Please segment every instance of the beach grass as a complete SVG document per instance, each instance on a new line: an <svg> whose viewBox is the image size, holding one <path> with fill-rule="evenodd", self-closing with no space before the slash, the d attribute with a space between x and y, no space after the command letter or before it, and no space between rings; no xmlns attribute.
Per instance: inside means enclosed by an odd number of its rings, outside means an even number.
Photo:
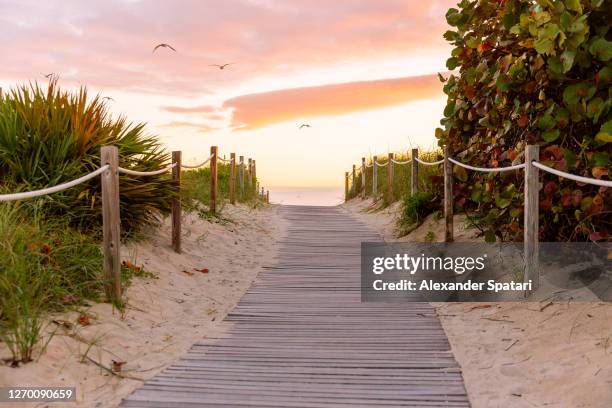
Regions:
<svg viewBox="0 0 612 408"><path fill-rule="evenodd" d="M377 175L377 194L373 195L373 167L369 167L373 162L373 158L366 159L365 180L365 187L362 186L362 173L361 166L357 167L354 183L351 174L349 174L349 190L348 199L360 197L364 188L366 196L374 198L377 209L383 209L394 203L399 201L401 206L401 215L398 221L400 235L405 235L419 225L426 216L441 209L441 198L443 194L443 170L441 165L429 166L419 164L418 172L418 192L414 197L411 193L411 164L401 164L389 163L388 155L379 155L376 160L383 166L378 166ZM438 150L419 152L419 159L429 162L440 160L442 153ZM412 159L411 153L397 153L393 155L396 161L403 162ZM388 183L389 166L393 166L393 195L390 194Z"/></svg>

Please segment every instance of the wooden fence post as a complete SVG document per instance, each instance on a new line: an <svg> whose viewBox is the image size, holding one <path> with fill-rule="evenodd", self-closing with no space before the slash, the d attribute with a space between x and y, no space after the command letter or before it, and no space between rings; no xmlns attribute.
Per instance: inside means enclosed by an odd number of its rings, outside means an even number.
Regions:
<svg viewBox="0 0 612 408"><path fill-rule="evenodd" d="M373 197L375 200L377 193L377 183L378 183L377 179L378 167L377 160L377 156L373 156L373 174L372 193Z"/></svg>
<svg viewBox="0 0 612 408"><path fill-rule="evenodd" d="M211 184L210 197L210 213L214 214L216 213L217 195L217 146L211 146L211 153L212 157L210 163L210 175L211 179L210 184Z"/></svg>
<svg viewBox="0 0 612 408"><path fill-rule="evenodd" d="M362 199L365 199L366 197L366 161L365 157L362 157L362 175L361 179L362 195Z"/></svg>
<svg viewBox="0 0 612 408"><path fill-rule="evenodd" d="M256 161L257 160L253 159L252 164L252 176L255 181L257 180L256 171Z"/></svg>
<svg viewBox="0 0 612 408"><path fill-rule="evenodd" d="M118 160L118 149L114 146L103 146L101 149L101 166L109 164L110 168L103 172L101 176L102 198L103 233L104 274L105 280L105 291L107 298L111 301L120 301L122 292L121 281L120 246L120 210Z"/></svg>
<svg viewBox="0 0 612 408"><path fill-rule="evenodd" d="M388 157L388 162L387 166L388 170L387 174L388 186L389 203L392 203L394 200L394 190L393 186L394 182L393 183L394 174L393 169L394 171L393 162L394 154L389 152Z"/></svg>
<svg viewBox="0 0 612 408"><path fill-rule="evenodd" d="M265 198L266 203L269 203L269 190L266 190L266 200Z"/></svg>
<svg viewBox="0 0 612 408"><path fill-rule="evenodd" d="M448 159L450 155L450 148L447 146L444 147L444 203L445 227L445 242L453 242L454 238L453 233L453 169L452 164Z"/></svg>
<svg viewBox="0 0 612 408"><path fill-rule="evenodd" d="M525 165L524 202L524 247L525 259L524 282L532 282L531 288L535 291L539 286L539 169L531 164L534 161L539 161L539 146L535 145L527 145L525 151ZM528 295L527 291L524 295Z"/></svg>
<svg viewBox="0 0 612 408"><path fill-rule="evenodd" d="M236 188L236 158L235 153L230 153L230 171L229 190L229 194L230 202L233 206L235 204Z"/></svg>
<svg viewBox="0 0 612 408"><path fill-rule="evenodd" d="M414 195L413 196L417 193L418 189L418 163L416 159L418 159L418 149L414 148L412 149L411 166L411 195Z"/></svg>
<svg viewBox="0 0 612 408"><path fill-rule="evenodd" d="M352 193L355 194L356 194L356 165L353 164L352 169Z"/></svg>
<svg viewBox="0 0 612 408"><path fill-rule="evenodd" d="M261 187L261 194L260 194L262 199L264 199L264 187Z"/></svg>
<svg viewBox="0 0 612 408"><path fill-rule="evenodd" d="M244 192L244 156L239 156L239 179L240 193L240 197L243 198Z"/></svg>
<svg viewBox="0 0 612 408"><path fill-rule="evenodd" d="M247 183L247 187L250 192L252 188L253 187L252 184L253 179L252 178L252 160L250 157L248 160L248 164Z"/></svg>
<svg viewBox="0 0 612 408"><path fill-rule="evenodd" d="M349 172L345 172L345 202L349 201L348 200L349 194Z"/></svg>
<svg viewBox="0 0 612 408"><path fill-rule="evenodd" d="M172 163L174 167L172 169L172 178L176 192L176 197L173 198L172 203L172 247L176 253L181 253L181 217L182 213L181 202L181 185L180 187L181 179L181 151L172 151Z"/></svg>

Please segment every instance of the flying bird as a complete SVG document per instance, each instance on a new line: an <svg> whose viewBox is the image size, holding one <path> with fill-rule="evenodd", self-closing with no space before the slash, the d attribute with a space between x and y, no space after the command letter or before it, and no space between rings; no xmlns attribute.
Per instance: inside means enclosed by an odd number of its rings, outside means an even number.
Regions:
<svg viewBox="0 0 612 408"><path fill-rule="evenodd" d="M301 129L305 127L311 128L310 127L312 126L308 124L303 124L301 125L300 125L299 129Z"/></svg>
<svg viewBox="0 0 612 408"><path fill-rule="evenodd" d="M166 43L161 43L157 45L156 45L153 50L152 53L154 53L157 49L161 47L166 48L168 48L175 52L177 50L170 45Z"/></svg>
<svg viewBox="0 0 612 408"><path fill-rule="evenodd" d="M55 77L55 73L50 73L45 75L44 74L45 78L49 79L53 77L54 75Z"/></svg>
<svg viewBox="0 0 612 408"><path fill-rule="evenodd" d="M106 99L111 101L115 101L114 98L107 96L105 96L101 99Z"/></svg>
<svg viewBox="0 0 612 408"><path fill-rule="evenodd" d="M222 70L226 67L230 65L234 64L236 63L227 63L222 65L216 64L212 64L208 66L212 66L217 67L221 70Z"/></svg>

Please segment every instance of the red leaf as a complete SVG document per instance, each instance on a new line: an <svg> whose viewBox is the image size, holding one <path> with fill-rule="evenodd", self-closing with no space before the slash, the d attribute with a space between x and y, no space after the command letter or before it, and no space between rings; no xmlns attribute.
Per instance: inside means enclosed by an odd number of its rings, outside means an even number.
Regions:
<svg viewBox="0 0 612 408"><path fill-rule="evenodd" d="M200 269L194 268L194 270L202 273L208 273L209 271L209 269L208 268L204 268Z"/></svg>

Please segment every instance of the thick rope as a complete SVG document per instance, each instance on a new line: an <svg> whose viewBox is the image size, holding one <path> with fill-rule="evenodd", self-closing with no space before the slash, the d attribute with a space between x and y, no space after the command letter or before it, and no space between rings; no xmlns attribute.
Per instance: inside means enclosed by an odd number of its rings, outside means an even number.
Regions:
<svg viewBox="0 0 612 408"><path fill-rule="evenodd" d="M182 164L181 167L191 169L195 169L201 167L205 165L211 160L214 155L215 154L211 154L205 161L197 165L186 165Z"/></svg>
<svg viewBox="0 0 612 408"><path fill-rule="evenodd" d="M173 163L165 168L159 170L147 172L137 171L124 168L120 167L118 167L118 171L121 173L136 176L150 176L162 174L175 167L176 167L177 163Z"/></svg>
<svg viewBox="0 0 612 408"><path fill-rule="evenodd" d="M392 162L395 164L399 165L403 165L408 164L412 162L412 160L402 161L397 161L393 159Z"/></svg>
<svg viewBox="0 0 612 408"><path fill-rule="evenodd" d="M474 167L460 162L454 159L449 157L449 161L455 164L470 170L482 172L500 172L511 171L521 169L525 167L524 163L517 165L505 167L495 168L484 168Z"/></svg>
<svg viewBox="0 0 612 408"><path fill-rule="evenodd" d="M389 163L387 162L382 163L376 162L377 166L379 167L383 167L387 165Z"/></svg>
<svg viewBox="0 0 612 408"><path fill-rule="evenodd" d="M27 192L8 194L0 195L0 201L13 201L26 199L51 194L68 189L91 179L99 175L109 168L109 165L105 165L90 173L77 179L51 187Z"/></svg>
<svg viewBox="0 0 612 408"><path fill-rule="evenodd" d="M552 174L579 182L595 185L606 187L612 187L612 181L601 180L579 176L563 172L549 167L538 162L533 161L532 165L542 170Z"/></svg>
<svg viewBox="0 0 612 408"><path fill-rule="evenodd" d="M415 156L415 160L419 163L424 165L428 165L430 166L442 164L444 161L444 159L437 161L433 162L429 162L423 161L416 157Z"/></svg>

